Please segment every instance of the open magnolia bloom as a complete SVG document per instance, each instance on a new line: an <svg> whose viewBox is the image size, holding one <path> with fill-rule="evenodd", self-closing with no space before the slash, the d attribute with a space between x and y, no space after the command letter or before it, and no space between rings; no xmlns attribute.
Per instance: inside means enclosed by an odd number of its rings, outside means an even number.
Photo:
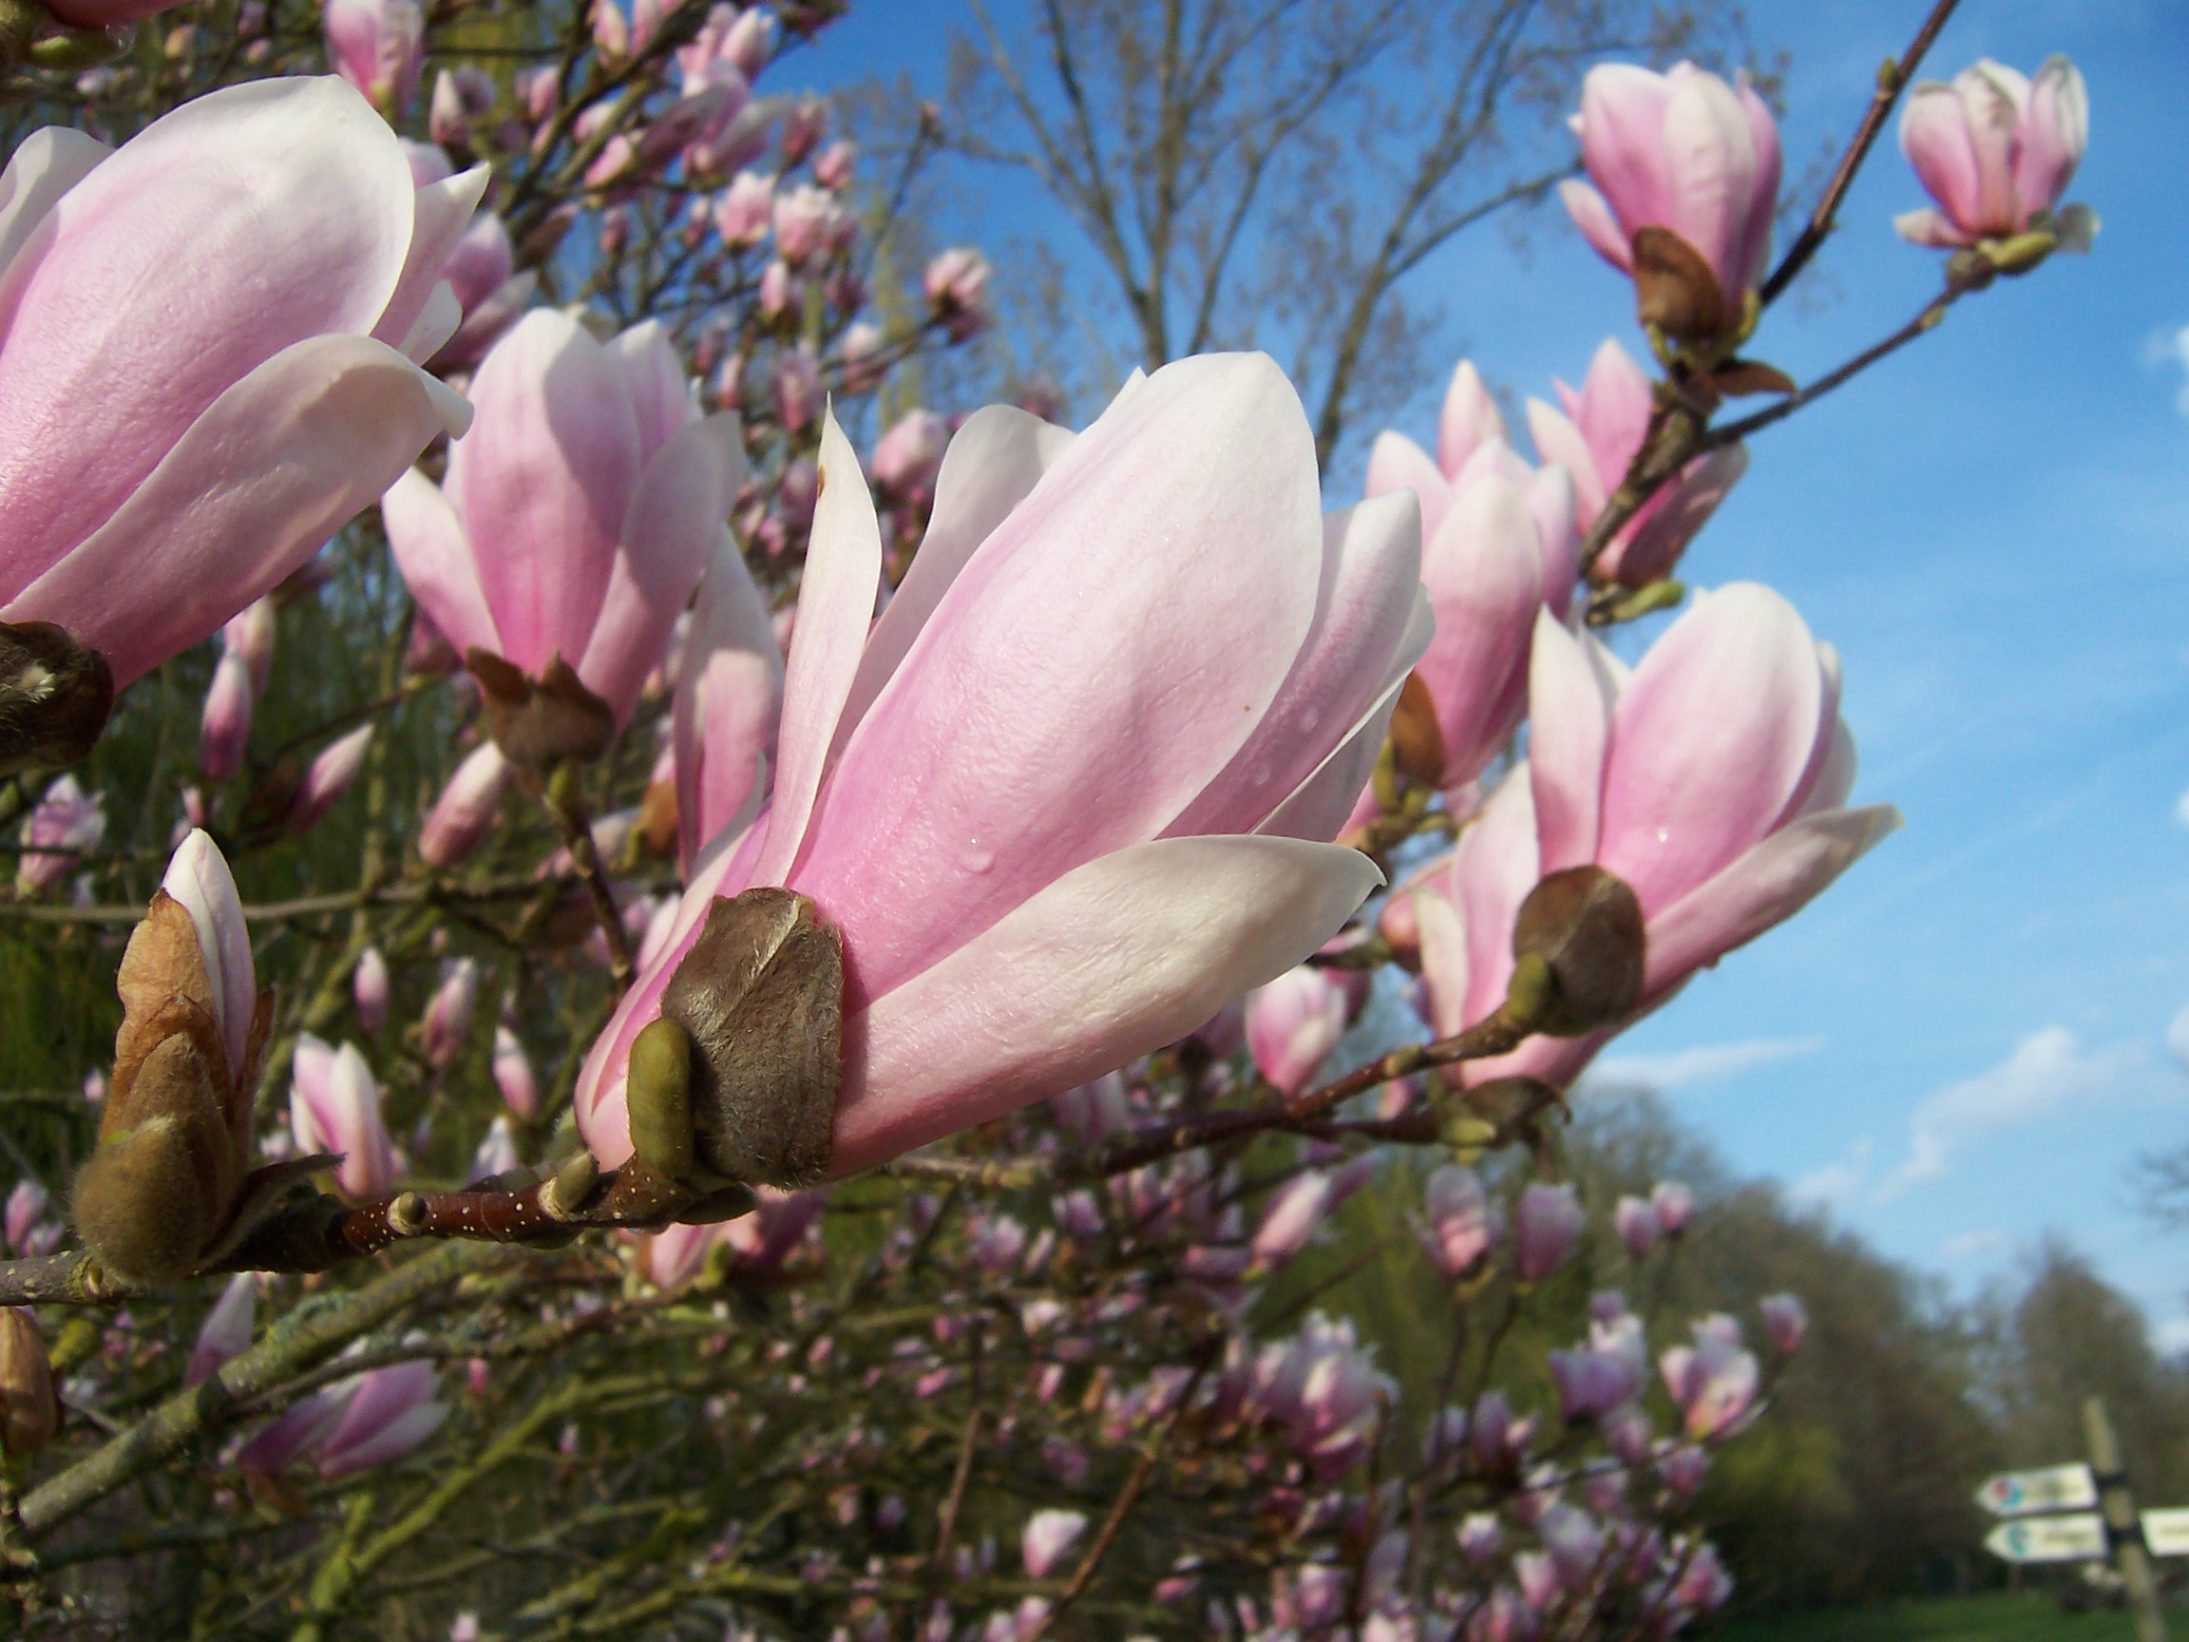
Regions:
<svg viewBox="0 0 2189 1642"><path fill-rule="evenodd" d="M1783 597L1759 584L1737 583L1700 595L1630 672L1595 639L1541 617L1531 662L1530 757L1507 777L1451 855L1410 890L1433 1026L1441 1037L1485 1019L1504 1002L1514 969L1513 930L1520 905L1544 875L1593 863L1631 888L1647 927L1637 1016L1665 1001L1694 973L1796 913L1899 822L1891 806L1845 807L1855 774L1855 745L1838 713L1839 662ZM1568 1084L1616 1027L1577 1037L1534 1036L1509 1055L1467 1064L1469 1083L1513 1073Z"/></svg>
<svg viewBox="0 0 2189 1642"><path fill-rule="evenodd" d="M469 389L478 414L470 435L453 448L439 487L413 468L383 498L383 516L392 552L414 598L481 680L496 741L515 763L545 765L560 756L594 757L629 716L719 541L744 469L734 417L702 415L690 394L681 363L659 324L643 322L603 343L564 312L535 309L488 352Z"/></svg>
<svg viewBox="0 0 2189 1642"><path fill-rule="evenodd" d="M483 170L417 187L396 138L358 94L334 78L289 78L228 87L167 113L114 152L82 133L53 126L26 137L0 176L0 583L0 621L52 623L103 655L118 688L208 635L290 573L391 482L435 436L465 429L470 407L417 366L442 344L460 316L440 274L484 187Z"/></svg>
<svg viewBox="0 0 2189 1642"><path fill-rule="evenodd" d="M842 1080L824 1170L840 1175L1086 1081L1189 1032L1234 998L1282 973L1333 934L1379 881L1366 857L1329 843L1368 776L1400 684L1427 642L1417 508L1409 494L1322 516L1310 429L1293 388L1265 355L1190 358L1134 382L1078 437L1007 406L983 409L955 437L939 470L932 523L904 581L870 632L883 555L876 514L853 451L831 419L820 446L822 483L787 673L771 806L756 824L727 826L702 855L667 940L588 1057L575 1097L582 1134L605 1165L632 1154L626 1064L717 899L765 885L803 893L842 937Z"/></svg>

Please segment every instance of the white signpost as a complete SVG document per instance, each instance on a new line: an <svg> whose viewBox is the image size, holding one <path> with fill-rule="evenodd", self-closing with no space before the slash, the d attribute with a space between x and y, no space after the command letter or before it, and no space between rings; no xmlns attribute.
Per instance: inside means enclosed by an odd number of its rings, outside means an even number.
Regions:
<svg viewBox="0 0 2189 1642"><path fill-rule="evenodd" d="M2103 1560L2109 1552L2103 1518L2094 1511L2014 1520L1997 1525L1984 1540L1985 1548L2005 1560L2016 1563Z"/></svg>
<svg viewBox="0 0 2189 1642"><path fill-rule="evenodd" d="M1980 1486L1975 1496L1977 1504L1996 1515L2009 1517L2041 1512L2074 1511L2096 1508L2100 1499L2094 1475L2088 1464L2078 1463L1993 1475Z"/></svg>
<svg viewBox="0 0 2189 1642"><path fill-rule="evenodd" d="M2144 1538L2150 1554L2155 1557L2189 1556L2189 1507L2142 1511L2140 1517Z"/></svg>

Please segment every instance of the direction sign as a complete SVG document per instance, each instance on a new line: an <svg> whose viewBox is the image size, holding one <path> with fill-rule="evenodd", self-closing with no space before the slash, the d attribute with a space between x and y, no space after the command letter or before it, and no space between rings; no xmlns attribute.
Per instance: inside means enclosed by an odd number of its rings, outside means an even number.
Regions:
<svg viewBox="0 0 2189 1642"><path fill-rule="evenodd" d="M2107 1539L2102 1518L2095 1511L2011 1521L1996 1526L1984 1541L1985 1548L2003 1559L2018 1563L2103 1559L2107 1554Z"/></svg>
<svg viewBox="0 0 2189 1642"><path fill-rule="evenodd" d="M2016 1472L1995 1474L1982 1484L1975 1495L1977 1504L1996 1515L2013 1516L2050 1511L2079 1510L2097 1505L2099 1496L2090 1466L2077 1463Z"/></svg>
<svg viewBox="0 0 2189 1642"><path fill-rule="evenodd" d="M2170 1508L2141 1512L2141 1523L2147 1548L2153 1557L2189 1556L2189 1508Z"/></svg>

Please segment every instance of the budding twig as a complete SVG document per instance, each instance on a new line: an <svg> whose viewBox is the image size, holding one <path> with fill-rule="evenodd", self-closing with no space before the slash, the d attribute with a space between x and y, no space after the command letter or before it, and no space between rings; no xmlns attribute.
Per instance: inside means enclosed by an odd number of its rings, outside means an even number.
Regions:
<svg viewBox="0 0 2189 1642"><path fill-rule="evenodd" d="M1760 300L1767 306L1791 284L1833 230L1836 212L1900 96L1957 5L1958 0L1937 0L1904 53L1882 66L1870 104L1804 229L1760 288Z"/></svg>

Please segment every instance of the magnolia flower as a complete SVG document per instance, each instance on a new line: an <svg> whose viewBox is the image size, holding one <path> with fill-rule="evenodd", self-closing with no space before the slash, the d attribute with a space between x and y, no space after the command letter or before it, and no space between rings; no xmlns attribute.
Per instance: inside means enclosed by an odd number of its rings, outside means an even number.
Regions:
<svg viewBox="0 0 2189 1642"><path fill-rule="evenodd" d="M414 469L403 474L382 502L390 544L412 593L439 630L478 667L481 654L540 682L563 675L619 726L627 720L724 528L742 471L734 418L699 416L667 333L650 321L602 344L567 314L530 312L490 351L470 385L478 419L471 436L455 445L439 488Z"/></svg>
<svg viewBox="0 0 2189 1642"><path fill-rule="evenodd" d="M299 1154L326 1152L343 1154L334 1176L340 1193L353 1201L368 1201L386 1194L393 1187L397 1165L392 1143L383 1118L380 1091L367 1063L354 1045L346 1043L338 1050L308 1032L299 1036L293 1059L290 1116L291 1135Z"/></svg>
<svg viewBox="0 0 2189 1642"><path fill-rule="evenodd" d="M252 1156L252 1118L259 1065L271 1019L271 994L259 995L243 909L225 860L203 831L191 831L176 850L161 886L125 950L116 983L123 1006L110 1095L104 1103L98 1148L75 1177L71 1208L77 1232L101 1265L132 1281L161 1281L189 1274L227 1231L239 1209Z"/></svg>
<svg viewBox="0 0 2189 1642"><path fill-rule="evenodd" d="M1558 1270L1573 1253L1586 1220L1572 1186L1535 1182L1522 1192L1514 1214L1517 1268L1523 1281L1538 1282Z"/></svg>
<svg viewBox="0 0 2189 1642"><path fill-rule="evenodd" d="M240 770L249 734L254 693L248 661L242 653L228 648L217 662L201 716L199 770L207 782L224 782Z"/></svg>
<svg viewBox="0 0 2189 1642"><path fill-rule="evenodd" d="M1397 687L1423 644L1415 505L1395 497L1320 516L1311 436L1296 394L1265 356L1213 356L1182 361L1132 385L1078 438L1005 406L979 411L950 444L924 545L872 633L881 562L880 528L852 450L831 418L819 448L823 478L788 669L772 802L763 823L716 840L694 872L664 954L630 991L588 1058L575 1097L582 1134L606 1164L630 1155L625 1063L717 897L775 884L809 896L841 934L846 972L843 1076L828 1170L842 1174L1087 1080L1184 1035L1327 940L1379 879L1363 855L1327 844L1368 775Z"/></svg>
<svg viewBox="0 0 2189 1642"><path fill-rule="evenodd" d="M741 170L717 199L713 211L715 226L725 243L735 249L751 249L765 238L774 217L775 177Z"/></svg>
<svg viewBox="0 0 2189 1642"><path fill-rule="evenodd" d="M1424 1189L1424 1206L1429 1222L1428 1253L1447 1279L1457 1282L1470 1274L1498 1239L1499 1224L1482 1182L1474 1170L1457 1163L1441 1166L1429 1178Z"/></svg>
<svg viewBox="0 0 2189 1642"><path fill-rule="evenodd" d="M1050 1578L1059 1571L1071 1549L1084 1532L1089 1520L1083 1513L1059 1509L1045 1509L1030 1516L1022 1532L1022 1558L1027 1577L1038 1580Z"/></svg>
<svg viewBox="0 0 2189 1642"><path fill-rule="evenodd" d="M966 341L986 328L993 321L993 299L987 288L991 270L987 259L973 248L955 247L943 251L929 262L923 274L923 289L932 312L954 341Z"/></svg>
<svg viewBox="0 0 2189 1642"><path fill-rule="evenodd" d="M0 280L7 314L0 356L0 621L51 621L103 654L119 687L208 635L299 566L439 434L463 431L470 407L417 367L454 329L455 305L435 283L484 186L484 171L416 189L396 138L353 90L332 78L284 78L223 88L162 117L114 153L78 131L47 127L24 140L0 180Z"/></svg>
<svg viewBox="0 0 2189 1642"><path fill-rule="evenodd" d="M1724 1434L1747 1414L1760 1388L1760 1374L1755 1356L1743 1348L1740 1326L1731 1318L1717 1313L1691 1325L1695 1345L1672 1347L1661 1355L1660 1366L1667 1391L1684 1413L1687 1435L1700 1440Z"/></svg>
<svg viewBox="0 0 2189 1642"><path fill-rule="evenodd" d="M323 17L330 66L382 111L393 116L406 110L417 92L423 68L425 18L417 0L324 0Z"/></svg>
<svg viewBox="0 0 2189 1642"><path fill-rule="evenodd" d="M1528 425L1540 459L1559 465L1573 477L1575 525L1585 533L1623 481L1646 436L1652 408L1651 380L1616 341L1608 338L1597 350L1578 394L1562 381L1555 383L1564 413L1535 398L1527 402ZM1591 568L1597 581L1640 587L1670 574L1686 546L1746 470L1747 452L1735 443L1696 458L1650 496L1641 509L1614 534Z"/></svg>
<svg viewBox="0 0 2189 1642"><path fill-rule="evenodd" d="M520 1041L509 1027L497 1024L492 1057L492 1074L498 1090L510 1112L521 1119L530 1119L538 1108L538 1092L536 1076Z"/></svg>
<svg viewBox="0 0 2189 1642"><path fill-rule="evenodd" d="M331 1481L391 1462L419 1447L445 1420L451 1407L437 1399L438 1376L431 1362L407 1361L359 1374L295 1403L236 1452L237 1466L266 1473L279 1472L303 1458L312 1458L321 1477Z"/></svg>
<svg viewBox="0 0 2189 1642"><path fill-rule="evenodd" d="M2058 207L2085 150L2088 133L2088 99L2082 75L2065 56L2054 55L2041 66L2034 80L1985 58L1947 82L1924 81L1909 91L1899 131L1903 151L1936 206L1896 216L1895 228L1913 243L1958 248L2029 231L2053 216L2063 245L2086 250L2098 224L2094 213L2082 206Z"/></svg>
<svg viewBox="0 0 2189 1642"><path fill-rule="evenodd" d="M1351 1011L1349 995L1340 980L1325 968L1302 964L1248 995L1244 1006L1247 1046L1261 1075L1284 1096L1299 1093L1342 1039Z"/></svg>
<svg viewBox="0 0 2189 1642"><path fill-rule="evenodd" d="M452 248L441 272L462 313L462 323L428 362L436 369L447 370L473 365L514 324L530 300L538 279L533 271L514 271L515 250L500 214L481 209ZM404 148L421 187L451 175L454 169L445 152L435 145L405 141Z"/></svg>
<svg viewBox="0 0 2189 1642"><path fill-rule="evenodd" d="M784 689L784 663L767 606L736 544L725 533L718 543L699 594L694 620L684 643L671 715L680 858L687 873L695 866L701 847L757 798L763 773L774 757Z"/></svg>
<svg viewBox="0 0 2189 1642"><path fill-rule="evenodd" d="M503 799L516 776L508 757L490 740L472 750L452 774L420 827L418 853L427 865L446 871L459 865L473 853L493 827Z"/></svg>
<svg viewBox="0 0 2189 1642"><path fill-rule="evenodd" d="M1546 608L1562 619L1569 608L1578 571L1575 481L1558 466L1533 470L1503 441L1501 420L1469 367L1464 364L1449 393L1436 463L1403 435L1385 432L1372 450L1367 482L1369 496L1410 488L1423 507L1423 580L1435 620L1435 633L1415 672L1422 690L1406 711L1428 714L1435 737L1434 771L1411 766L1408 772L1451 791L1470 783L1509 740L1525 709L1528 654L1537 616Z"/></svg>
<svg viewBox="0 0 2189 1642"><path fill-rule="evenodd" d="M34 895L52 887L77 869L82 853L95 849L104 837L106 822L101 795L87 795L72 775L62 775L43 793L21 832L24 848L17 864L16 887L18 895Z"/></svg>
<svg viewBox="0 0 2189 1642"><path fill-rule="evenodd" d="M1584 79L1581 112L1574 121L1589 181L1561 183L1560 196L1588 242L1613 265L1635 276L1645 322L1657 323L1677 336L1714 337L1742 330L1744 300L1764 279L1781 168L1780 144L1769 109L1743 78L1736 87L1687 61L1663 75L1628 63L1599 65ZM1653 300L1653 279L1678 280L1680 290L1662 306ZM1648 229L1671 242L1652 241Z"/></svg>
<svg viewBox="0 0 2189 1642"><path fill-rule="evenodd" d="M1783 1292L1764 1297L1759 1304L1768 1334L1776 1351L1783 1357L1790 1357L1798 1350L1807 1332L1808 1318L1805 1308L1797 1295Z"/></svg>
<svg viewBox="0 0 2189 1642"><path fill-rule="evenodd" d="M950 440L950 430L942 418L931 410L920 408L907 413L890 427L877 442L868 467L875 489L890 499L905 499L925 494L931 486Z"/></svg>
<svg viewBox="0 0 2189 1642"><path fill-rule="evenodd" d="M1629 674L1599 643L1543 618L1532 659L1530 758L1499 786L1448 862L1413 893L1432 1022L1441 1036L1483 1019L1503 1003L1513 967L1511 932L1519 905L1543 875L1592 862L1628 883L1646 921L1646 946L1637 1016L1659 1005L1694 973L1798 911L1899 822L1891 807L1843 808L1855 774L1855 747L1838 714L1838 662L1781 596L1757 584L1736 584L1699 596ZM1466 1064L1469 1083L1517 1072L1565 1085L1612 1033L1610 1027L1580 1038L1533 1037L1510 1055ZM1660 1209L1660 1230L1676 1230Z"/></svg>
<svg viewBox="0 0 2189 1642"><path fill-rule="evenodd" d="M360 1026L368 1032L377 1032L386 1026L390 1004L390 977L385 958L377 947L367 947L360 957L353 974L353 999Z"/></svg>
<svg viewBox="0 0 2189 1642"><path fill-rule="evenodd" d="M248 1272L232 1276L203 1322L186 1367L184 1386L189 1387L203 1382L249 1347L254 1329L257 1292L256 1279Z"/></svg>
<svg viewBox="0 0 2189 1642"><path fill-rule="evenodd" d="M368 723L342 736L321 750L307 767L284 817L284 826L294 835L310 830L349 791L360 772L376 727Z"/></svg>
<svg viewBox="0 0 2189 1642"><path fill-rule="evenodd" d="M457 1058L467 1037L478 996L478 968L476 960L466 957L447 964L441 981L430 1000L421 1024L422 1048L429 1063L437 1068L446 1068Z"/></svg>

